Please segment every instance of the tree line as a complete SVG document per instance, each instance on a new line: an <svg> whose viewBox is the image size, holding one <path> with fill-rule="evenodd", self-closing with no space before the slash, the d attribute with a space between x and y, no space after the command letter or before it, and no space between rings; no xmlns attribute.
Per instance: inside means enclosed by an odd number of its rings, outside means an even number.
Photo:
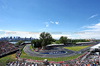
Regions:
<svg viewBox="0 0 100 66"><path fill-rule="evenodd" d="M51 44L58 44L63 43L65 45L69 44L67 43L76 44L76 42L86 42L90 40L81 39L77 39L71 40L73 39L69 39L65 36L62 36L57 40L53 38L52 37L50 33L46 32L42 32L40 35L39 39L35 39L31 41L32 47L34 43L34 47L42 47L42 49L45 49L46 45ZM23 41L18 41L17 45L20 45L22 42Z"/></svg>

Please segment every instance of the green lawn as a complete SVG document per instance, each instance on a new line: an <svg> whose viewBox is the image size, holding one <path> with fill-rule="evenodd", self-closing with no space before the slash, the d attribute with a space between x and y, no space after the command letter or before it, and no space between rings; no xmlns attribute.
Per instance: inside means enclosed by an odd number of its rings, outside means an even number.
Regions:
<svg viewBox="0 0 100 66"><path fill-rule="evenodd" d="M68 49L74 51L78 51L85 48L90 47L88 46L75 46L73 47L65 47L63 48Z"/></svg>
<svg viewBox="0 0 100 66"><path fill-rule="evenodd" d="M33 51L32 45L30 45L30 50Z"/></svg>
<svg viewBox="0 0 100 66"><path fill-rule="evenodd" d="M50 61L65 61L78 58L80 55L81 55L83 54L78 54L73 56L68 57L64 57L54 58L48 58L36 57L28 55L22 50L22 52L20 58L30 59L35 60L41 60L48 59Z"/></svg>
<svg viewBox="0 0 100 66"><path fill-rule="evenodd" d="M13 54L9 55L8 55L4 57L0 58L0 66L5 66L6 62L8 62L15 61L15 57L16 53Z"/></svg>

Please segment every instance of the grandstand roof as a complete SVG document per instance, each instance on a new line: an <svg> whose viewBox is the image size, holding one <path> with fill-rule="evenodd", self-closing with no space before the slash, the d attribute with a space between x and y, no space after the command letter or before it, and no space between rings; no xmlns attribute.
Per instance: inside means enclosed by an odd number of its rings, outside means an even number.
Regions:
<svg viewBox="0 0 100 66"><path fill-rule="evenodd" d="M85 44L92 43L94 42L76 42L76 44Z"/></svg>
<svg viewBox="0 0 100 66"><path fill-rule="evenodd" d="M50 44L46 46L60 46L61 45L61 46L65 44L63 44Z"/></svg>
<svg viewBox="0 0 100 66"><path fill-rule="evenodd" d="M100 42L99 44L92 46L90 49L100 48Z"/></svg>

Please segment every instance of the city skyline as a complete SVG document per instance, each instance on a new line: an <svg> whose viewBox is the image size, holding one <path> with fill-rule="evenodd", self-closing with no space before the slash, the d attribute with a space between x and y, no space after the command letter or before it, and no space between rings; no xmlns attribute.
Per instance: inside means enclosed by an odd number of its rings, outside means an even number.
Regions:
<svg viewBox="0 0 100 66"><path fill-rule="evenodd" d="M67 36L68 38L77 39L83 38L88 39L93 38L100 39L100 35L99 37L100 31L100 10L99 6L100 6L99 2L100 2L99 0L80 0L8 0L0 0L0 37L16 36L25 37L32 37L39 38L40 33L45 31L46 32L50 32L52 34L53 38L57 39L58 37L58 40L60 36Z"/></svg>

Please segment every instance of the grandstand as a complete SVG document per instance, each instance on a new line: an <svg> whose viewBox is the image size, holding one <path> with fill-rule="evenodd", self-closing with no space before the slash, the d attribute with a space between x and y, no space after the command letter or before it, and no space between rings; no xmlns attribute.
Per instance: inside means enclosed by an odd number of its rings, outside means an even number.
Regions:
<svg viewBox="0 0 100 66"><path fill-rule="evenodd" d="M64 44L50 44L46 46L50 47L53 47L64 46Z"/></svg>
<svg viewBox="0 0 100 66"><path fill-rule="evenodd" d="M18 50L19 49L12 44L8 42L2 41L4 42L0 41L0 56L2 56L10 53Z"/></svg>

